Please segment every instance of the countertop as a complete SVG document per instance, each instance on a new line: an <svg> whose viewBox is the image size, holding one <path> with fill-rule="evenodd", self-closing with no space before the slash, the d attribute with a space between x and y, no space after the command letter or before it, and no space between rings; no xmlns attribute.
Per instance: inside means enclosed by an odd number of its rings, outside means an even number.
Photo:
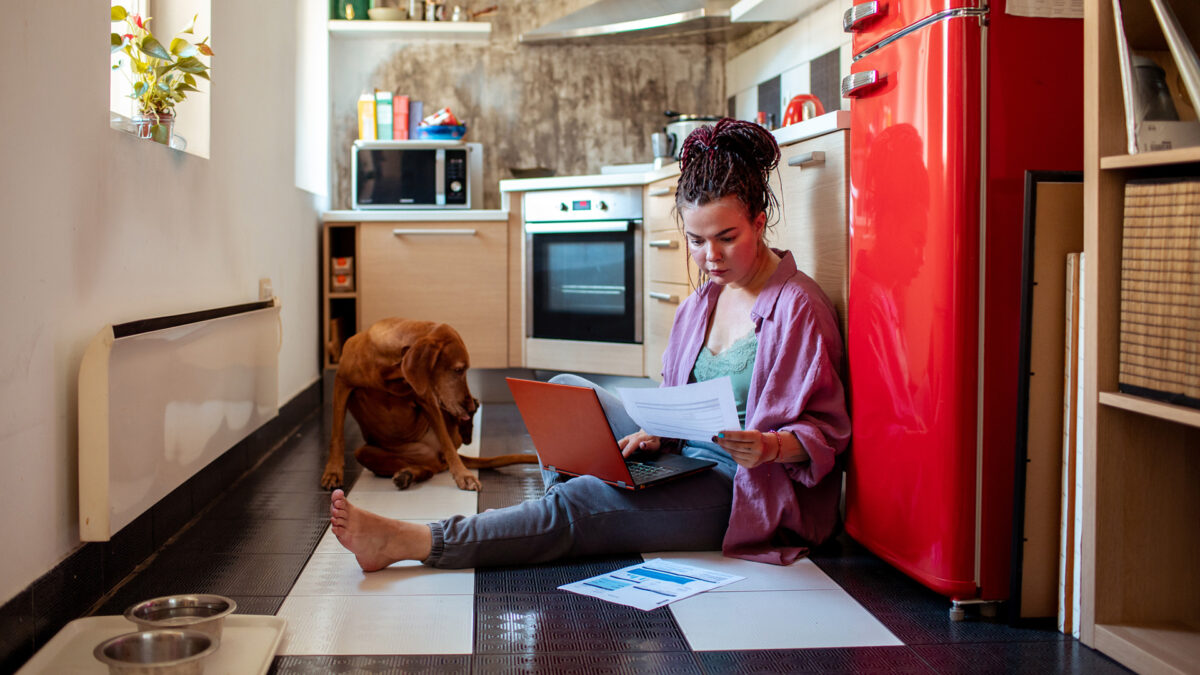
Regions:
<svg viewBox="0 0 1200 675"><path fill-rule="evenodd" d="M508 208L495 210L487 209L429 209L425 210L409 209L383 210L334 210L322 212L323 222L452 222L507 221L509 216ZM503 195L505 204L507 207L507 195Z"/></svg>
<svg viewBox="0 0 1200 675"><path fill-rule="evenodd" d="M499 187L502 194L540 190L563 189L586 187L639 186L678 174L678 162L650 172L607 174L542 178L500 180ZM841 129L848 129L850 124L850 111L839 110L773 131L779 145L784 146L826 134Z"/></svg>

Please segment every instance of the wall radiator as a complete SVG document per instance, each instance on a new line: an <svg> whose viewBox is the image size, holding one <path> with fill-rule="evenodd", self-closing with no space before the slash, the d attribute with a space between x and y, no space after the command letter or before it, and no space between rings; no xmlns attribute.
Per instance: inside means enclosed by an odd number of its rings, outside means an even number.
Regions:
<svg viewBox="0 0 1200 675"><path fill-rule="evenodd" d="M107 326L94 337L85 351L79 374L79 486L80 534L82 541L105 541L278 413L278 353L282 336L279 299L258 302Z"/></svg>

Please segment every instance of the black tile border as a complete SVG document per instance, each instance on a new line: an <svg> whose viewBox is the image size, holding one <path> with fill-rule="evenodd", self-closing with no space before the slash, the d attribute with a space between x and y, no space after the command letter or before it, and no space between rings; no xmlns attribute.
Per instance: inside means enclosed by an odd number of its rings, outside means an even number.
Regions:
<svg viewBox="0 0 1200 675"><path fill-rule="evenodd" d="M160 548L200 511L223 494L225 490L289 437L304 420L320 413L323 401L323 379L319 378L279 408L279 414L224 453L105 542L88 542L0 607L0 672L11 672L28 660L67 623L86 614L102 597L123 580L143 561Z"/></svg>

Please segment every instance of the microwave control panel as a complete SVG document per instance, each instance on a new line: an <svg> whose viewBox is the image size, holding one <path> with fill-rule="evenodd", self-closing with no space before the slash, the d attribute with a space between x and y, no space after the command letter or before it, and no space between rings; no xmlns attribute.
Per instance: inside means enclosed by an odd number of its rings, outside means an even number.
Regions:
<svg viewBox="0 0 1200 675"><path fill-rule="evenodd" d="M445 150L444 180L445 192L445 204L450 205L467 205L467 151L463 149Z"/></svg>

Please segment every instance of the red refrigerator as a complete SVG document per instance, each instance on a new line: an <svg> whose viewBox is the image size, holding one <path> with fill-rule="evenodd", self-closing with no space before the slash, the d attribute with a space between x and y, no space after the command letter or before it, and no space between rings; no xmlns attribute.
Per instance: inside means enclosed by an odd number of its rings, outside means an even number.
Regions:
<svg viewBox="0 0 1200 675"><path fill-rule="evenodd" d="M880 0L856 4L845 14L855 59L841 89L850 102L850 273L847 317L853 435L847 468L846 529L853 538L922 584L955 600L1009 598L1012 566L1024 188L1026 170L1080 170L1082 166L1082 20L1016 17L1005 12L1006 1Z"/></svg>

